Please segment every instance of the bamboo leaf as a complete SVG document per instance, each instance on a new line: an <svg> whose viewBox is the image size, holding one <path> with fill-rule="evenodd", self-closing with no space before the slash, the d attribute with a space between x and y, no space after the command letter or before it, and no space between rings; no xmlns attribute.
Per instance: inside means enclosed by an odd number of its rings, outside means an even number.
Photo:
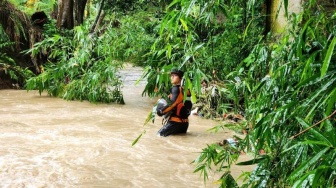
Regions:
<svg viewBox="0 0 336 188"><path fill-rule="evenodd" d="M307 120L311 118L309 117L312 117L315 112L316 114L316 109L319 108L317 107L321 105L321 101L325 98L324 97L320 97L318 101L314 102L315 103L314 106L310 107L309 111L306 116L305 119Z"/></svg>
<svg viewBox="0 0 336 188"><path fill-rule="evenodd" d="M299 39L297 43L296 53L298 58L302 58L302 51L305 44L305 40L304 35L305 34L308 27L310 27L311 23L313 22L313 18L310 18L305 24L300 33Z"/></svg>
<svg viewBox="0 0 336 188"><path fill-rule="evenodd" d="M248 24L244 32L243 39L244 41L246 36L247 36L248 30L250 26L254 20L252 18L251 20Z"/></svg>
<svg viewBox="0 0 336 188"><path fill-rule="evenodd" d="M235 165L243 165L241 166L250 165L257 164L266 159L269 158L266 154L265 156L259 157L261 158L254 159L247 161L240 162Z"/></svg>
<svg viewBox="0 0 336 188"><path fill-rule="evenodd" d="M172 47L169 43L167 46L167 56L170 60L171 57Z"/></svg>
<svg viewBox="0 0 336 188"><path fill-rule="evenodd" d="M288 19L288 0L284 0L285 16L287 17Z"/></svg>
<svg viewBox="0 0 336 188"><path fill-rule="evenodd" d="M332 78L334 79L331 79L320 88L307 99L310 99L306 101L305 104L309 104L314 101L315 98L319 97L321 93L325 92L329 87L330 86L332 87L334 83L336 80L336 78Z"/></svg>
<svg viewBox="0 0 336 188"><path fill-rule="evenodd" d="M321 75L321 79L324 75L325 76L326 73L328 69L330 62L334 49L336 42L336 37L334 37L327 51L327 53L322 66Z"/></svg>
<svg viewBox="0 0 336 188"><path fill-rule="evenodd" d="M167 8L170 8L176 4L180 2L180 0L175 0L169 4Z"/></svg>
<svg viewBox="0 0 336 188"><path fill-rule="evenodd" d="M331 145L331 142L322 134L313 128L311 128L310 127L310 125L309 125L305 122L306 121L298 117L296 117L297 121L306 129L310 128L310 129L309 130L310 134L311 132L313 136L314 136L315 140L324 141L328 144L325 145Z"/></svg>
<svg viewBox="0 0 336 188"><path fill-rule="evenodd" d="M320 145L326 147L333 147L325 142L321 141L310 140L306 140L308 141L301 142L302 144L315 145Z"/></svg>
<svg viewBox="0 0 336 188"><path fill-rule="evenodd" d="M196 51L203 46L204 46L204 43L202 43L198 45L194 48L194 51Z"/></svg>
<svg viewBox="0 0 336 188"><path fill-rule="evenodd" d="M314 174L314 177L312 183L312 187L317 187L319 186L315 186L320 184L318 183L323 179L324 179L328 178L323 175L327 172L327 171L332 170L329 166L326 166L322 165L324 166L320 166L315 170L314 170L312 174Z"/></svg>
<svg viewBox="0 0 336 188"><path fill-rule="evenodd" d="M334 107L336 100L336 88L334 88L334 89L330 94L328 97L329 99L328 104L326 110L326 114L330 114L332 111L332 110Z"/></svg>
<svg viewBox="0 0 336 188"><path fill-rule="evenodd" d="M258 92L259 89L262 88L263 85L265 85L266 81L262 81L258 83L257 86L254 87L252 91L252 93L257 92Z"/></svg>
<svg viewBox="0 0 336 188"><path fill-rule="evenodd" d="M185 21L181 18L180 17L180 22L181 22L183 27L185 31L188 31L188 27Z"/></svg>
<svg viewBox="0 0 336 188"><path fill-rule="evenodd" d="M188 9L187 9L185 14L187 15L185 16L189 16L189 15L193 8L195 4L195 1L191 1L191 3L189 5Z"/></svg>
<svg viewBox="0 0 336 188"><path fill-rule="evenodd" d="M142 136L144 134L142 133L132 142L132 146L134 146Z"/></svg>
<svg viewBox="0 0 336 188"><path fill-rule="evenodd" d="M295 182L292 187L293 188L298 188L307 187L307 181L305 181L310 174L305 174L305 175L296 181Z"/></svg>
<svg viewBox="0 0 336 188"><path fill-rule="evenodd" d="M168 17L168 16L164 19L163 20L161 23L161 26L159 34L161 35L159 36L162 36L165 29L167 25L169 20ZM168 15L170 16L175 12L172 12Z"/></svg>
<svg viewBox="0 0 336 188"><path fill-rule="evenodd" d="M183 66L192 56L191 55L187 55L186 57L185 55L185 58L183 62L182 63Z"/></svg>
<svg viewBox="0 0 336 188"><path fill-rule="evenodd" d="M146 119L144 123L144 127L146 125L151 121L154 123L156 113L151 111L150 110L149 114L148 114Z"/></svg>
<svg viewBox="0 0 336 188"><path fill-rule="evenodd" d="M316 57L318 53L319 52L314 52L314 54L310 56L305 65L303 72L301 76L301 78L300 82L301 82L309 77L313 76L310 74L312 74L311 67L312 62L314 62Z"/></svg>
<svg viewBox="0 0 336 188"><path fill-rule="evenodd" d="M224 173L219 181L221 181L221 185L223 185L220 187L226 187L235 188L239 187L237 183L230 173L229 171L228 171Z"/></svg>
<svg viewBox="0 0 336 188"><path fill-rule="evenodd" d="M293 172L289 175L290 179L295 180L299 177L303 176L308 169L322 158L323 156L330 148L325 148L322 150L309 160L305 162L301 165Z"/></svg>

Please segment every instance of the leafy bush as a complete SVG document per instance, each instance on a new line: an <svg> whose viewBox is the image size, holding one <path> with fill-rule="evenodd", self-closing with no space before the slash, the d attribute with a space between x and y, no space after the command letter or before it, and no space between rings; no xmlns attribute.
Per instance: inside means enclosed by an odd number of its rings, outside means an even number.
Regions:
<svg viewBox="0 0 336 188"><path fill-rule="evenodd" d="M239 142L239 151L251 152L255 155L253 160L237 164L242 165L258 164L254 172L242 174L247 179L241 187L334 187L336 182L335 170L335 151L336 141L334 135L336 129L335 124L336 104L336 68L335 64L336 58L334 49L336 44L335 16L324 14L323 9L312 10L313 5L309 4L300 15L293 15L291 22L293 26L288 34L282 37L282 40L277 43L262 42L256 45L248 57L234 71L229 74L227 78L240 78L238 93L243 97L246 115L250 131L244 139ZM220 186L237 186L234 181L227 181L227 175L230 170L230 165L238 161L235 155L213 151L211 154L201 153L199 159L195 161L197 165L197 169L201 169L205 175L213 163L217 166L218 170L223 171L223 176L219 181L224 183ZM234 88L239 83L233 83L229 87ZM264 150L266 154L260 155L259 150ZM219 161L213 160L218 158L223 160ZM224 165L222 161L230 163Z"/></svg>
<svg viewBox="0 0 336 188"><path fill-rule="evenodd" d="M113 102L124 103L121 90L122 84L119 75L119 71L123 66L123 62L131 62L135 64L141 65L145 55L150 49L150 45L154 39L153 35L154 31L153 25L157 24L157 19L152 15L154 11L145 12L140 9L128 12L128 16L125 12L113 12L106 17L96 29L90 33L88 24L92 21L92 17L86 18L86 24L77 27L70 31L65 30L60 32L54 27L53 20L44 26L45 30L44 32L45 40L35 45L35 47L27 52L36 55L43 50L49 53L48 62L44 67L44 72L36 77L29 80L27 85L29 90L33 89L37 89L41 92L47 90L50 95L55 96L59 96L69 100L88 100L92 102ZM126 2L119 2L118 6L138 5L132 1ZM143 25L144 21L147 24Z"/></svg>
<svg viewBox="0 0 336 188"><path fill-rule="evenodd" d="M34 55L42 50L49 52L49 61L51 62L44 67L44 72L37 76L28 80L27 85L27 90L38 89L40 93L45 90L52 96L58 96L70 100L87 100L91 102L111 102L124 103L121 90L122 84L117 71L122 68L122 64L112 59L109 40L106 40L106 35L99 36L95 36L88 33L88 29L84 26L78 26L73 31L69 31L62 35L56 34L52 37L47 38L43 41L36 44L34 48L29 51Z"/></svg>
<svg viewBox="0 0 336 188"><path fill-rule="evenodd" d="M155 26L159 20L153 16L151 12L145 12L140 10L133 13L129 15L125 15L119 18L117 16L113 18L115 22L117 22L119 26L113 26L113 23L106 28L106 40L110 42L109 47L112 54L113 59L122 61L127 62L131 62L137 65L142 66L145 59L145 55L150 51L150 47L154 40L155 34Z"/></svg>
<svg viewBox="0 0 336 188"><path fill-rule="evenodd" d="M4 79L3 75L4 76L9 76L10 79L12 84L15 84L17 88L19 87L23 87L25 83L26 79L27 79L33 76L33 73L27 68L26 68L19 66L17 62L6 53L6 51L10 50L14 47L16 43L14 42L10 42L9 38L8 37L1 27L0 28L0 68L1 78L0 79Z"/></svg>
<svg viewBox="0 0 336 188"><path fill-rule="evenodd" d="M227 2L217 1L211 1L181 0L179 1L174 1L168 6L166 14L162 20L160 26L159 35L153 45L147 59L144 76L149 81L143 93L152 96L162 95L167 92L169 85L169 78L167 74L172 67L177 67L185 71L185 87L191 90L194 101L201 91L201 80L204 79L211 81L217 82L220 86L225 84L227 74L234 70L238 62L242 61L252 50L252 46L258 42L262 36L257 34L262 30L261 17L258 15L252 15L251 10L248 14L244 14L244 9L245 1L231 1ZM255 17L251 23L247 33L243 32L248 29L244 20L253 16ZM261 3L254 3L254 8L261 8ZM227 103L228 99L222 98L223 102ZM219 90L225 90L225 88L219 88ZM231 101L235 96L230 98ZM240 103L238 99L237 105Z"/></svg>

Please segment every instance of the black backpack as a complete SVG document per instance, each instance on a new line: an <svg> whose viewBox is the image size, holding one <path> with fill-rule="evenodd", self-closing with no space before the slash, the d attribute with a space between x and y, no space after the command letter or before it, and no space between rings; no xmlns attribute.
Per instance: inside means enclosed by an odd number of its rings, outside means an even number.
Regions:
<svg viewBox="0 0 336 188"><path fill-rule="evenodd" d="M185 99L184 102L179 103L176 108L176 116L177 116L183 119L187 119L191 113L192 105L192 103L190 97L190 92L188 92L187 95L186 101ZM182 94L183 96L183 89L184 88L180 87L180 91Z"/></svg>

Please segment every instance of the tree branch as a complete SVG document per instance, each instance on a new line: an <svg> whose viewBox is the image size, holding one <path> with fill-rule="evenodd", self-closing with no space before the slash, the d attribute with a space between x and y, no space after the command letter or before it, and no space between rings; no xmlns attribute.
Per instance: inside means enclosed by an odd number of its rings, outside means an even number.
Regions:
<svg viewBox="0 0 336 188"><path fill-rule="evenodd" d="M294 139L296 137L302 134L310 129L326 120L331 118L332 116L336 114L336 109L334 112L327 117L323 119L311 126L295 135L291 137L290 138L290 139Z"/></svg>

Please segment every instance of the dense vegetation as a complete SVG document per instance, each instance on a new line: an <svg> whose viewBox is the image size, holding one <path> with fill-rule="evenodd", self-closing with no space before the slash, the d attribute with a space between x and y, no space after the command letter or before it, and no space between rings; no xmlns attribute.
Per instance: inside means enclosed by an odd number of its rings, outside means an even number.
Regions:
<svg viewBox="0 0 336 188"><path fill-rule="evenodd" d="M165 94L169 88L168 72L175 66L185 71L185 87L191 89L194 102L201 97L201 80L205 79L218 89L217 107L213 109L215 113L208 116L222 118L229 112L242 115L245 120L240 122L240 127L248 131L244 138L240 139L236 148L221 146L215 143L203 149L199 156L194 162L196 166L195 172L202 173L206 182L210 170L215 170L224 173L218 181L220 187L238 187L236 181L230 174L231 165L236 163L240 152L251 153L255 159L239 163L239 165L257 164L257 168L252 172L242 173L243 187L334 187L336 183L336 139L335 135L336 93L336 58L334 49L336 44L336 15L334 11L335 1L330 2L310 0L303 3L303 11L298 14L288 15L289 25L285 32L279 36L272 33L267 28L265 2L240 0L220 1L174 0L176 1L119 1L115 4L109 1L104 4L105 16L98 27L92 31L92 23L98 10L91 6L91 12L83 23L70 30L61 30L55 27L55 20L51 20L44 28L44 40L35 44L33 48L25 52L36 56L42 51L46 51L48 55L47 61L43 64L43 72L29 79L25 68L17 68L17 64L5 51L0 52L0 70L10 71L11 78L27 76L26 89L47 90L49 94L72 100L88 100L92 102L122 102L122 85L118 73L126 61L144 67L144 77L148 81L143 94L152 97ZM12 45L8 37L2 37L3 42L0 48ZM226 125L220 121L213 131L219 131ZM288 0L283 0L283 6L288 7ZM1 28L0 35L7 35ZM261 155L260 150L266 151Z"/></svg>
<svg viewBox="0 0 336 188"><path fill-rule="evenodd" d="M257 168L253 172L244 174L246 181L242 187L334 187L336 182L335 171L335 126L336 74L335 54L334 50L336 39L335 13L327 11L317 4L311 3L305 3L304 11L300 14L292 16L290 21L291 25L288 32L277 41L267 38L255 44L249 55L236 66L235 70L227 72L227 79L233 84L226 84L227 88L236 99L242 98L248 125L249 132L244 139L240 140L237 150L254 153L255 159L240 163L240 165L257 164ZM214 163L219 171L224 171L220 182L224 188L227 184L234 187L235 183L230 175L230 164L234 164L239 156L215 144L204 149L199 158L194 161L198 164L197 171L201 171L206 176ZM265 155L258 154L261 149L266 151ZM240 79L234 81L235 77Z"/></svg>
<svg viewBox="0 0 336 188"><path fill-rule="evenodd" d="M304 11L297 15L291 15L290 25L287 32L282 35L279 40L272 38L273 34L263 35L263 21L262 12L259 8L262 4L249 2L245 7L243 1L233 1L229 4L221 4L216 1L210 1L204 4L194 1L175 1L162 21L160 37L155 43L152 58L149 63L148 78L152 84L147 85L147 92L154 95L155 87L162 91L168 78L165 74L157 74L157 69L163 73L176 65L187 71L186 86L198 93L200 80L205 77L215 81L220 92L219 105L232 109L237 113L242 113L246 118L245 126L249 131L245 138L239 141L239 147L234 149L213 144L203 150L198 159L194 161L197 165L196 171L202 172L206 181L209 170L222 171L223 175L219 181L220 185L224 187L238 186L230 174L230 166L236 162L239 157L238 153L242 151L254 154L255 159L240 163L240 165L257 164L257 168L252 172L243 174L245 181L243 187L317 187L321 186L334 187L336 182L335 171L335 103L336 97L335 54L334 50L336 39L335 12L324 9L318 2L310 1L304 4ZM226 17L225 21L217 23L213 21L218 13L223 13ZM220 125L213 130L219 130L224 125ZM260 150L264 150L267 154L259 154ZM218 113L223 113L222 108L218 108ZM245 19L249 21L244 23Z"/></svg>

